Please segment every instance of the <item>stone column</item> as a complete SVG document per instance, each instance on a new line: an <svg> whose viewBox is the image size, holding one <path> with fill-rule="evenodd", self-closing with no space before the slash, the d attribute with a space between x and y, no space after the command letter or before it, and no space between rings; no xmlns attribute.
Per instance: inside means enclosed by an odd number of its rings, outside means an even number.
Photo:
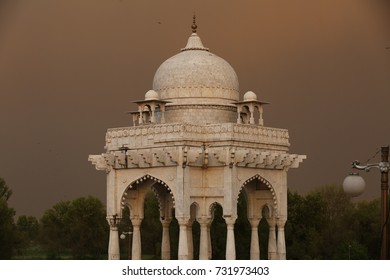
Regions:
<svg viewBox="0 0 390 280"><path fill-rule="evenodd" d="M242 123L241 118L241 108L238 104L237 109L237 124L241 124Z"/></svg>
<svg viewBox="0 0 390 280"><path fill-rule="evenodd" d="M226 249L226 260L235 260L236 258L235 246L234 229L235 219L230 217L231 218L225 218L225 219L227 226L227 230Z"/></svg>
<svg viewBox="0 0 390 280"><path fill-rule="evenodd" d="M201 217L203 218L198 219L198 221L200 225L200 241L199 256L199 260L207 260L210 258L209 255L209 237L210 239L209 232L209 225L210 219L206 217Z"/></svg>
<svg viewBox="0 0 390 280"><path fill-rule="evenodd" d="M193 238L192 229L192 225L194 221L195 220L191 220L188 222L187 229L187 238L188 246L187 244L188 250L188 260L193 260Z"/></svg>
<svg viewBox="0 0 390 280"><path fill-rule="evenodd" d="M249 123L251 124L255 124L254 113L254 109L253 105L249 105L250 117L250 119Z"/></svg>
<svg viewBox="0 0 390 280"><path fill-rule="evenodd" d="M188 219L182 218L178 218L179 227L180 227L179 235L178 254L178 259L181 260L187 260L188 258L188 248L187 229Z"/></svg>
<svg viewBox="0 0 390 280"><path fill-rule="evenodd" d="M132 259L135 260L141 260L141 235L140 228L142 220L143 219L136 217L138 218L132 218L131 220L133 227L133 231L132 250Z"/></svg>
<svg viewBox="0 0 390 280"><path fill-rule="evenodd" d="M255 218L250 218L249 221L251 225L251 240L250 255L250 259L253 260L259 260L260 258L260 249L258 235L258 227L260 220L261 219Z"/></svg>
<svg viewBox="0 0 390 280"><path fill-rule="evenodd" d="M156 122L155 115L155 106L153 105L151 105L151 116L150 121L151 123L155 123Z"/></svg>
<svg viewBox="0 0 390 280"><path fill-rule="evenodd" d="M170 258L170 239L169 228L171 221L171 219L161 219L162 227L162 235L161 254L161 259L164 260L169 260Z"/></svg>
<svg viewBox="0 0 390 280"><path fill-rule="evenodd" d="M119 240L118 229L117 225L114 225L110 224L109 247L108 245L108 259L111 260L119 260L120 258Z"/></svg>
<svg viewBox="0 0 390 280"><path fill-rule="evenodd" d="M161 115L161 121L160 119L161 124L165 123L165 105L160 105Z"/></svg>
<svg viewBox="0 0 390 280"><path fill-rule="evenodd" d="M212 258L212 248L211 235L211 231L210 229L212 221L211 219L207 226L207 237L208 253L208 257L210 261Z"/></svg>
<svg viewBox="0 0 390 280"><path fill-rule="evenodd" d="M284 227L286 220L284 219L278 219L277 222L277 227L278 231L277 238L277 254L279 259L281 260L285 260L286 258L286 253L285 238L285 234Z"/></svg>
<svg viewBox="0 0 390 280"><path fill-rule="evenodd" d="M276 225L276 221L274 219L270 218L271 219L267 219L267 220L269 227L269 231L268 250L268 259L271 260L276 260L277 258L277 254L276 237L276 233L275 229Z"/></svg>
<svg viewBox="0 0 390 280"><path fill-rule="evenodd" d="M261 104L259 107L259 125L262 126L264 125L263 114L263 107Z"/></svg>
<svg viewBox="0 0 390 280"><path fill-rule="evenodd" d="M141 125L143 124L143 108L142 106L138 106L139 115L138 124Z"/></svg>

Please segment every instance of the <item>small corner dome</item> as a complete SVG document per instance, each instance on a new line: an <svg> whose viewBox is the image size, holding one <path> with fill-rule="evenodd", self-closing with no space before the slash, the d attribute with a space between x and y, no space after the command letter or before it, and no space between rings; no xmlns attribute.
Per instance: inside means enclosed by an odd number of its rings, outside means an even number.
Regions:
<svg viewBox="0 0 390 280"><path fill-rule="evenodd" d="M257 96L254 92L250 91L249 91L245 93L243 97L243 100L246 101L257 101Z"/></svg>
<svg viewBox="0 0 390 280"><path fill-rule="evenodd" d="M145 95L145 100L157 100L159 99L159 95L156 91L152 90L149 90Z"/></svg>

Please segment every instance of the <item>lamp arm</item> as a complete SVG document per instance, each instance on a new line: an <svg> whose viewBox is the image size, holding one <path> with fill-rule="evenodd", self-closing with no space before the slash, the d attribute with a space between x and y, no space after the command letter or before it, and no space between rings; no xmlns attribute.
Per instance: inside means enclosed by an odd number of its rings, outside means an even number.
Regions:
<svg viewBox="0 0 390 280"><path fill-rule="evenodd" d="M362 165L360 165L360 162L356 160L352 163L352 168L354 168L360 170L364 170L367 172L368 172L373 168L377 168L381 170L382 171L388 171L389 169L389 163L385 163L383 162L379 163L367 164L366 166Z"/></svg>

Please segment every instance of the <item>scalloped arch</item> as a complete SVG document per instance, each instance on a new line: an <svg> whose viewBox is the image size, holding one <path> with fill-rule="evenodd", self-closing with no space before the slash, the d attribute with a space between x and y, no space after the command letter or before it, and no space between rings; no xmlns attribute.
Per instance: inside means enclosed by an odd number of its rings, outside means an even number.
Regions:
<svg viewBox="0 0 390 280"><path fill-rule="evenodd" d="M238 203L238 198L240 194L244 189L246 185L256 179L263 183L267 186L270 191L272 195L273 201L273 205L270 210L277 211L278 205L276 194L274 189L270 183L264 178L258 174L255 175L247 179L242 185L237 196L237 201ZM242 193L246 196L246 192ZM271 207L268 205L267 203L268 207Z"/></svg>
<svg viewBox="0 0 390 280"><path fill-rule="evenodd" d="M122 209L126 206L130 208L132 207L126 203L125 202L125 201L127 197L127 191L131 190L136 186L145 181L150 180L151 180L166 188L171 196L172 198L172 203L174 208L175 204L175 199L172 191L168 185L164 181L157 178L149 174L147 174L135 180L131 183L128 186L122 194L122 198L121 207ZM154 193L158 198L160 196L159 195L158 191L155 186L154 188L153 185L151 188ZM159 209L161 209L161 202L162 201L158 200L159 204Z"/></svg>

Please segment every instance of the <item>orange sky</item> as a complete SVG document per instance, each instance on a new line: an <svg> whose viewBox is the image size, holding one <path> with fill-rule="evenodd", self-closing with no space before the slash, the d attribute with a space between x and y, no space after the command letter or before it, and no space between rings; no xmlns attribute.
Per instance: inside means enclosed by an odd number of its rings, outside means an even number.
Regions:
<svg viewBox="0 0 390 280"><path fill-rule="evenodd" d="M299 169L289 171L289 189L305 192L327 184L339 184L350 171L350 162L359 158L363 163L382 146L390 144L389 114L390 88L390 48L389 0L245 0L241 1L217 0L212 1L150 0L38 0L34 1L0 0L0 148L0 174L14 191L10 203L20 215L40 215L58 201L72 199L86 195L93 195L105 200L105 173L96 171L87 160L89 154L102 154L106 128L132 125L125 112L136 109L131 101L141 99L151 87L154 74L161 63L184 47L191 30L193 11L197 13L198 33L206 47L229 62L238 73L241 95L249 90L256 92L261 99L272 103L264 110L265 125L290 129L291 153L307 154L308 158ZM371 198L379 195L380 174L374 170L365 175L368 191L364 197ZM377 156L372 162L381 161Z"/></svg>

